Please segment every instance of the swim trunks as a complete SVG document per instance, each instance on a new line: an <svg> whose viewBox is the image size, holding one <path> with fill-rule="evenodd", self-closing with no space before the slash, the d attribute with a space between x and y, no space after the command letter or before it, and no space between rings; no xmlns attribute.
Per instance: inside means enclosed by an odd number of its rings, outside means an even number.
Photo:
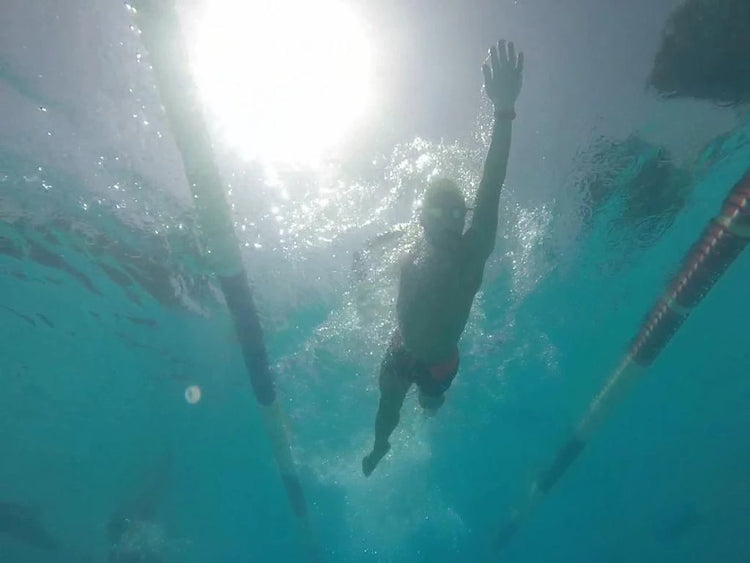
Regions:
<svg viewBox="0 0 750 563"><path fill-rule="evenodd" d="M458 371L459 365L459 354L457 349L448 361L438 364L429 364L413 356L409 351L404 348L401 333L397 329L392 338L384 362L384 367L399 376L415 383L425 395L436 397L442 395L451 385Z"/></svg>

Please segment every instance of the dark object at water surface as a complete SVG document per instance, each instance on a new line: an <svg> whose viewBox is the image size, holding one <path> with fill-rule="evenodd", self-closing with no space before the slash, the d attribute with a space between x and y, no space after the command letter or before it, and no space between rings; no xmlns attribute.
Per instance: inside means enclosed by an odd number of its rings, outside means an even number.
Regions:
<svg viewBox="0 0 750 563"><path fill-rule="evenodd" d="M688 0L672 13L662 33L662 40L649 79L649 84L666 97L689 97L717 102L722 104L735 105L750 102L750 0Z"/></svg>

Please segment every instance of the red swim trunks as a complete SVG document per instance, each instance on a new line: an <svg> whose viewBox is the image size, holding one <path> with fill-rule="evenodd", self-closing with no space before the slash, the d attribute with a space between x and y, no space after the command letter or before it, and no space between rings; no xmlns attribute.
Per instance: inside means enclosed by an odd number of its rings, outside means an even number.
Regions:
<svg viewBox="0 0 750 563"><path fill-rule="evenodd" d="M397 330L394 334L384 360L384 367L407 380L415 382L424 394L430 396L441 396L450 386L458 371L459 365L459 354L457 349L448 361L438 364L429 364L415 357L403 347L401 333Z"/></svg>

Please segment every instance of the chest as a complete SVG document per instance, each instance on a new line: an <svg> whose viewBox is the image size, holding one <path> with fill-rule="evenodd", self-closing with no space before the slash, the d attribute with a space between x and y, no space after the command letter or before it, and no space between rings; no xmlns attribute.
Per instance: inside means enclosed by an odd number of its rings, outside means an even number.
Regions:
<svg viewBox="0 0 750 563"><path fill-rule="evenodd" d="M419 297L422 301L429 296L433 299L439 300L451 297L467 296L470 300L478 289L481 282L482 273L473 271L465 259L461 255L451 256L419 256L405 264L401 273L401 292L412 298Z"/></svg>

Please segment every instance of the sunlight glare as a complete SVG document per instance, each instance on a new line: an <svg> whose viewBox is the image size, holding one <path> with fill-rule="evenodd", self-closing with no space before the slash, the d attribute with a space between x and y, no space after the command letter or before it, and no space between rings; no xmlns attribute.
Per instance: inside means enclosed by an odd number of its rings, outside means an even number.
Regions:
<svg viewBox="0 0 750 563"><path fill-rule="evenodd" d="M371 54L364 30L351 11L338 0L320 0L313 2L302 0L207 0L197 24L191 57L194 75L207 109L206 113L227 143L247 158L279 162L316 162L340 142L367 110L371 95Z"/></svg>

